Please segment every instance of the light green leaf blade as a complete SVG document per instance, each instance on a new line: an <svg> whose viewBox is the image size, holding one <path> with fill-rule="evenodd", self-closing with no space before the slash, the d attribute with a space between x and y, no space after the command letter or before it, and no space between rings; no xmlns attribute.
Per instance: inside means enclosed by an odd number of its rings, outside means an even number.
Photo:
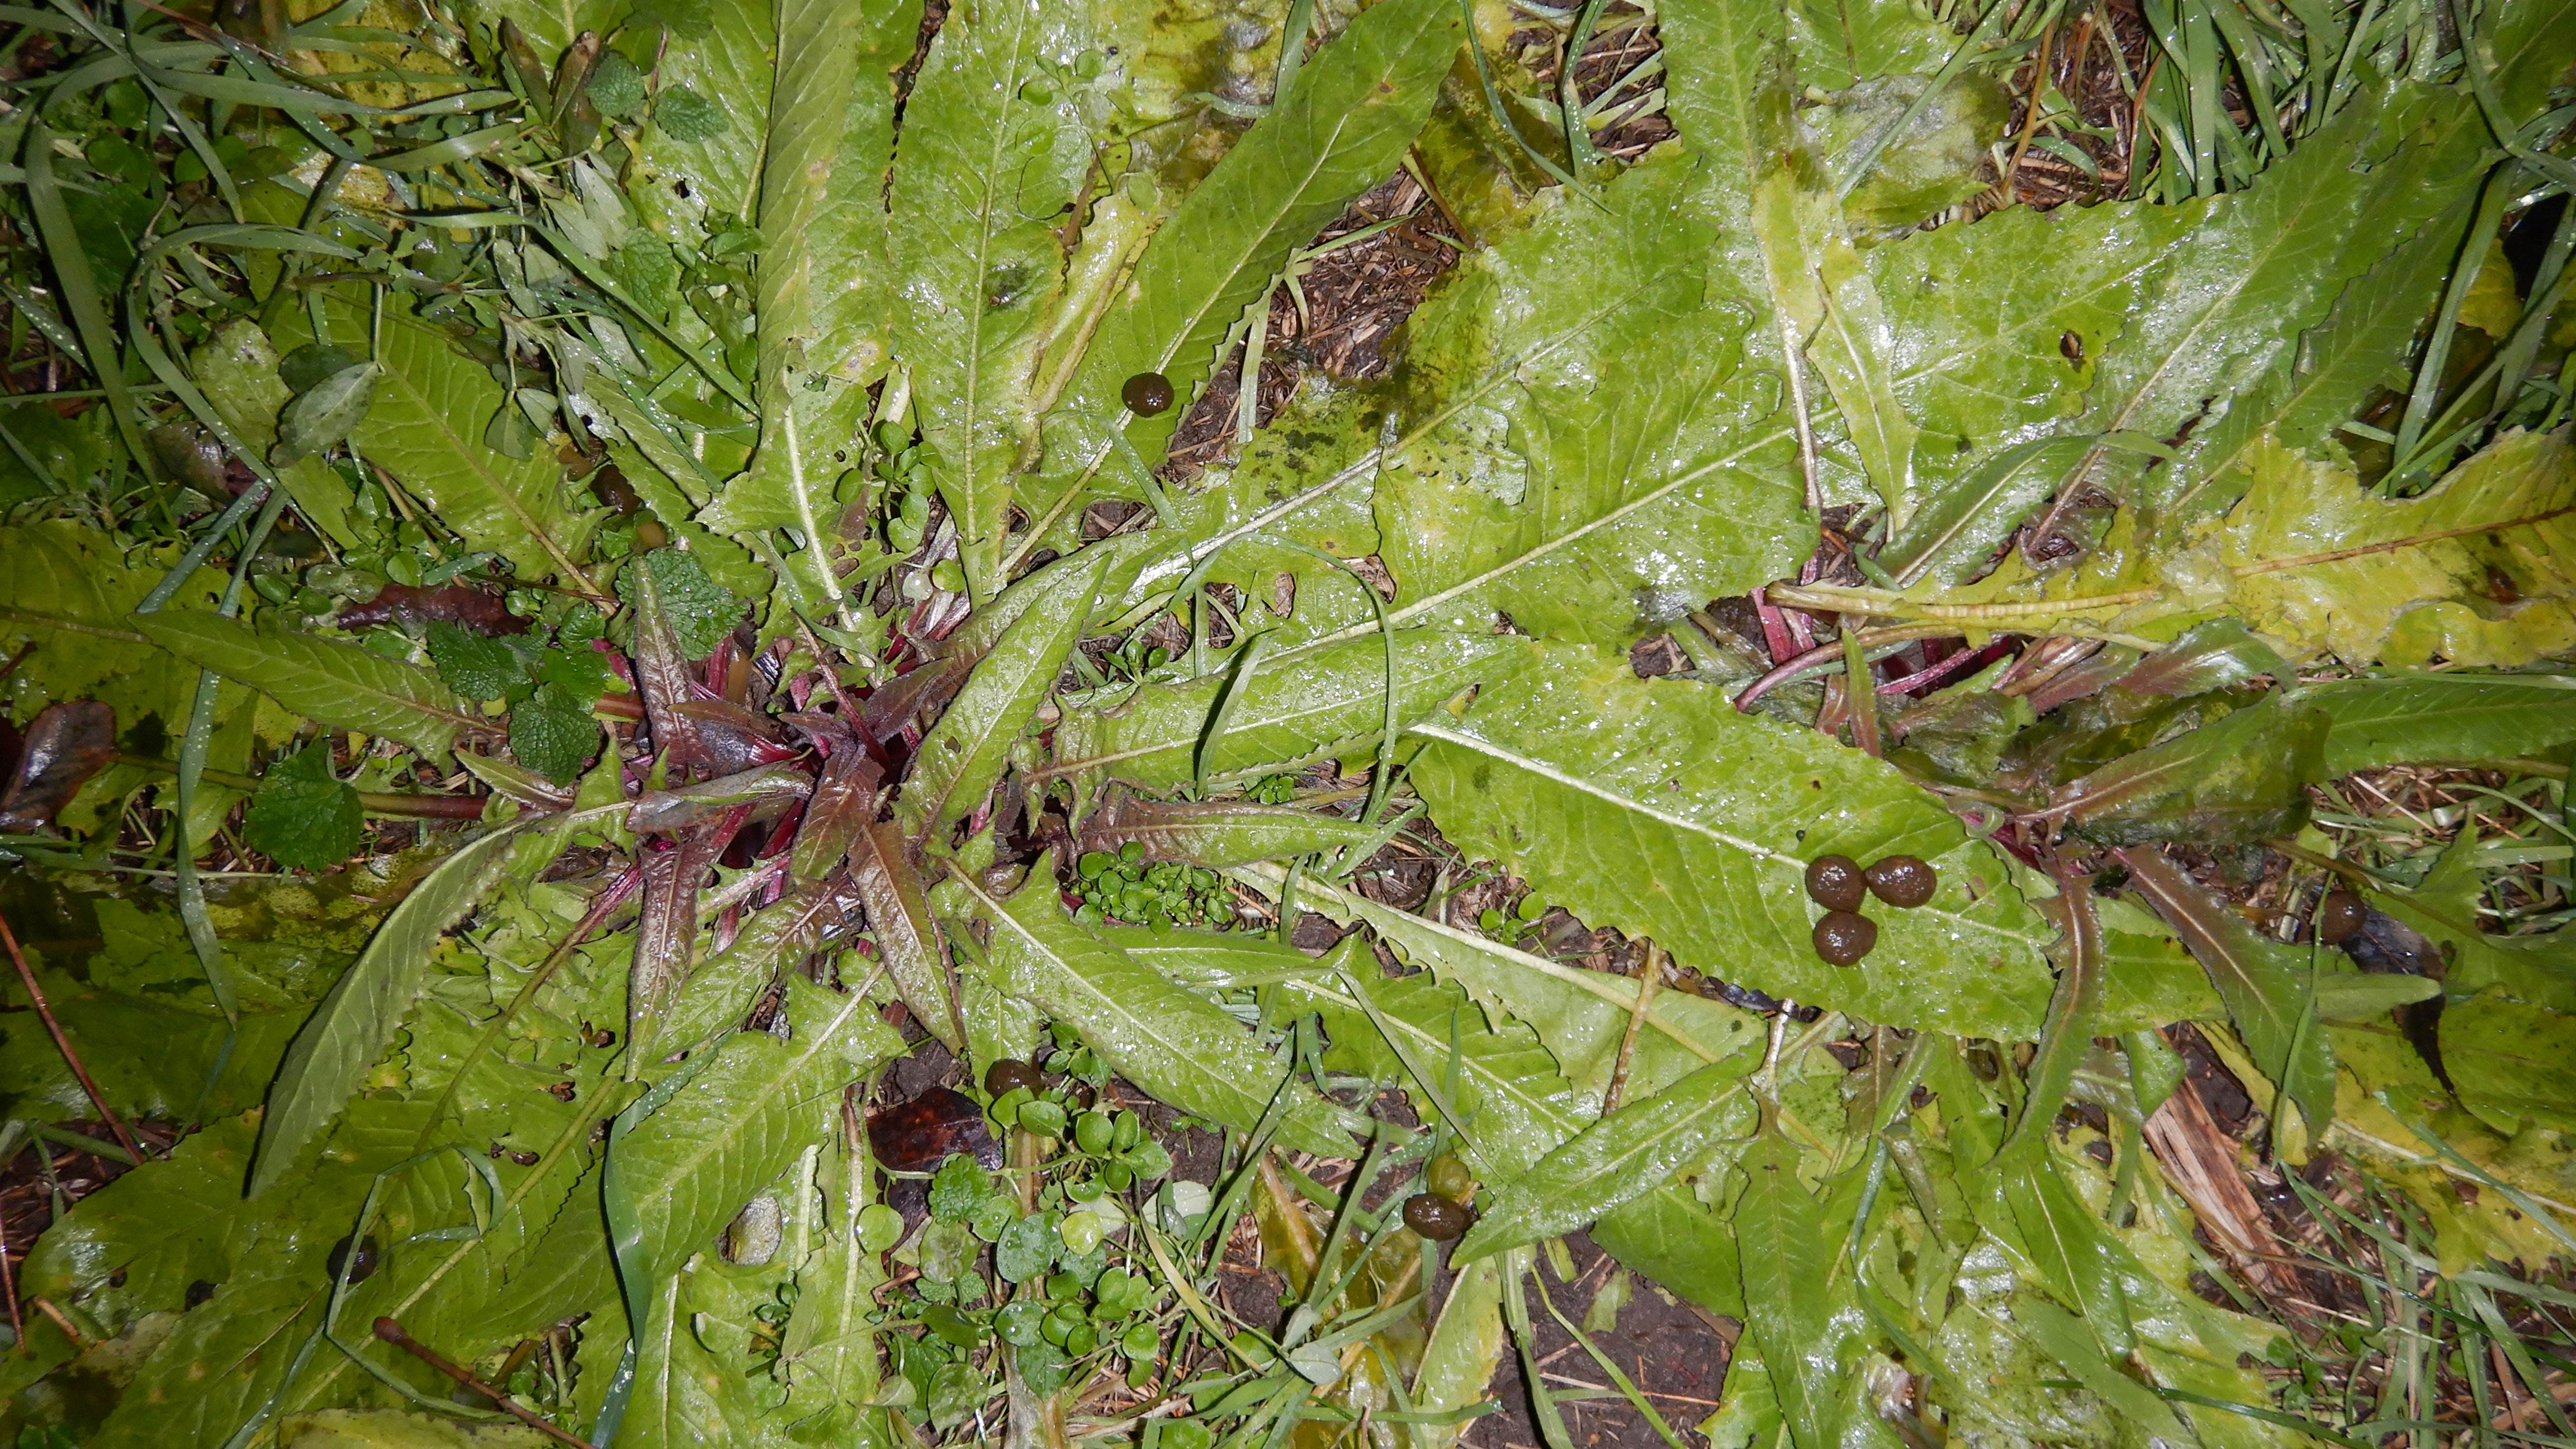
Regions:
<svg viewBox="0 0 2576 1449"><path fill-rule="evenodd" d="M1637 679L1625 659L1557 646L1513 686L1484 693L1460 723L1417 726L1412 733L1429 741L1412 774L1443 833L1472 857L1492 858L1586 922L1651 937L1683 964L1790 999L1844 1009L1870 1021L2019 1040L2037 1035L2050 979L2040 953L2054 934L2021 899L1986 845L1968 840L1953 818L1890 766L1812 733L1732 711L1721 695L1691 682ZM1941 892L1922 909L1880 912L1877 949L1855 968L1829 967L1814 952L1810 930L1820 911L1802 889L1806 861L1829 852L1866 860L1903 851L1933 863Z"/></svg>
<svg viewBox="0 0 2576 1449"><path fill-rule="evenodd" d="M2401 762L2472 761L2543 755L2576 738L2576 676L2553 674L2495 674L2429 672L2386 674L2325 683L2303 690L2301 698L2324 713L2330 722L2321 769L2330 777Z"/></svg>
<svg viewBox="0 0 2576 1449"><path fill-rule="evenodd" d="M1452 0L1392 0L1364 11L1301 68L1289 94L1233 147L1151 240L1129 284L1107 314L1047 425L1044 502L1031 513L1057 514L1086 488L1141 497L1145 470L1159 461L1170 433L1220 359L1218 349L1237 317L1273 282L1293 249L1308 242L1352 200L1392 175L1422 125L1460 41L1459 11ZM1119 397L1126 378L1150 370L1170 378L1176 405L1157 417L1135 417Z"/></svg>
<svg viewBox="0 0 2576 1449"><path fill-rule="evenodd" d="M1284 985L1281 994L1297 1008L1321 1011L1330 1040L1327 1065L1404 1085L1419 1110L1436 1113L1444 1099L1463 1117L1464 1156L1482 1180L1503 1181L1525 1172L1595 1119L1598 1099L1571 1086L1556 1071L1537 1031L1557 1032L1562 1018L1542 1010L1524 1021L1480 1007L1462 991L1425 972L1403 977L1364 979L1374 1015L1334 984ZM1715 1313L1742 1312L1734 1250L1720 1219L1683 1183L1667 1181L1597 1221L1590 1231L1595 1241L1627 1266ZM1415 1067L1437 1079L1425 1084Z"/></svg>
<svg viewBox="0 0 2576 1449"><path fill-rule="evenodd" d="M1758 1345L1792 1442L1799 1449L1827 1449L1838 1442L1840 1416L1835 1389L1835 1334L1827 1296L1833 1261L1825 1245L1823 1209L1798 1179L1798 1152L1774 1132L1767 1132L1740 1161L1747 1184L1731 1222L1743 1268L1746 1330Z"/></svg>
<svg viewBox="0 0 2576 1449"><path fill-rule="evenodd" d="M263 459L276 442L280 411L289 402L289 392L277 373L278 356L265 333L250 318L237 318L220 326L190 357L190 369L207 401L230 430ZM360 545L347 520L352 490L319 459L301 459L276 471L299 512L326 536L345 549L356 550Z"/></svg>
<svg viewBox="0 0 2576 1449"><path fill-rule="evenodd" d="M334 301L324 307L330 340L362 357L374 338L373 361L382 368L365 422L354 434L355 445L368 460L387 469L473 548L498 552L527 580L558 577L577 589L587 587L580 566L597 513L573 506L559 462L543 447L518 460L484 445L484 423L508 401L503 388L482 365L456 351L445 332L388 303L379 327L365 310Z"/></svg>
<svg viewBox="0 0 2576 1449"><path fill-rule="evenodd" d="M2081 838L2103 845L2134 845L2156 840L2179 840L2207 846L2244 845L2296 833L2309 816L2305 785L2324 776L2321 765L2329 721L2323 713L2277 696L2123 757L2070 784L2052 801Z"/></svg>
<svg viewBox="0 0 2576 1449"><path fill-rule="evenodd" d="M10 680L13 688L55 700L100 698L118 709L121 726L150 713L184 722L195 680L189 671L173 669L130 612L164 574L145 554L130 563L102 535L72 520L49 520L0 529L0 575L9 581L0 591L0 634L14 653L22 644L34 646ZM202 568L163 610L211 613L224 587L224 575Z"/></svg>
<svg viewBox="0 0 2576 1449"><path fill-rule="evenodd" d="M1754 1123L1754 1102L1741 1092L1744 1064L1727 1060L1705 1066L1653 1096L1629 1102L1595 1122L1481 1200L1479 1220L1454 1251L1453 1262L1465 1262L1582 1227L1668 1182L1674 1174L1705 1161L1724 1138L1745 1133Z"/></svg>
<svg viewBox="0 0 2576 1449"><path fill-rule="evenodd" d="M1527 228L1470 257L1410 321L1404 382L1411 440L1375 485L1384 561L1400 587L1397 621L1480 628L1499 610L1527 632L1617 647L1715 596L1741 592L1791 570L1812 542L1796 478L1796 452L1775 381L1752 364L1748 341L1768 325L1762 309L1710 274L1709 259L1722 233L1698 208L1698 171L1687 156L1654 157L1603 189L1598 204L1551 193Z"/></svg>
<svg viewBox="0 0 2576 1449"><path fill-rule="evenodd" d="M636 1205L644 1229L640 1257L657 1281L702 1248L760 1189L779 1178L803 1148L838 1128L838 1089L872 1067L902 1053L901 1041L861 993L836 994L790 973L785 1004L793 1036L784 1041L765 1032L737 1032L727 1037L716 1058L661 1109L640 1121L616 1149L618 1183Z"/></svg>
<svg viewBox="0 0 2576 1449"><path fill-rule="evenodd" d="M778 10L777 73L771 92L758 222L765 242L757 272L758 375L754 383L763 434L746 473L732 481L700 521L725 533L789 526L810 540L826 539L837 514L833 484L859 457L858 429L869 407L865 387L884 373L890 351L886 330L893 289L888 283L884 176L893 148L893 71L909 59L920 19L918 0L792 0Z"/></svg>
<svg viewBox="0 0 2576 1449"><path fill-rule="evenodd" d="M1300 1150L1347 1156L1352 1148L1336 1110L1258 1046L1238 1023L1216 1006L1169 983L1103 937L1070 920L1057 900L1051 856L1033 868L1031 882L1007 903L994 899L969 878L957 880L991 930L986 968L996 984L1080 1030L1084 1040L1121 1074L1162 1101L1244 1132L1256 1128L1276 1093L1292 1101L1278 1140Z"/></svg>
<svg viewBox="0 0 2576 1449"><path fill-rule="evenodd" d="M1035 0L996 0L950 12L907 101L890 202L895 267L904 280L892 332L895 351L909 369L935 481L958 529L960 557L976 600L988 600L1007 583L1001 556L1016 474L1034 440L1037 406L1033 391L1044 328L1063 278L1064 248L1054 232L1090 161L1090 97L1069 71L1075 57L1095 44L1084 8Z"/></svg>
<svg viewBox="0 0 2576 1449"><path fill-rule="evenodd" d="M2576 646L2576 449L2562 432L2509 432L2420 496L2391 502L2363 489L2353 473L2264 442L2248 463L2249 491L2226 519L2216 547L2231 576L2227 594L2250 625L2306 656L2328 650L2349 664L2419 665L2437 657L2462 666L2515 666ZM2497 574L2511 583L2520 603L2499 610L2489 598Z"/></svg>
<svg viewBox="0 0 2576 1449"><path fill-rule="evenodd" d="M496 880L526 822L498 829L458 849L417 884L372 935L366 948L333 986L290 1046L269 1100L249 1183L254 1194L283 1179L341 1110L418 999L438 938L474 909Z"/></svg>
<svg viewBox="0 0 2576 1449"><path fill-rule="evenodd" d="M356 645L300 634L266 634L238 621L212 615L167 611L131 617L136 627L162 648L236 682L266 693L290 711L327 724L396 739L434 759L446 756L460 730L476 727L477 721L459 711L453 694L429 671L372 653Z"/></svg>

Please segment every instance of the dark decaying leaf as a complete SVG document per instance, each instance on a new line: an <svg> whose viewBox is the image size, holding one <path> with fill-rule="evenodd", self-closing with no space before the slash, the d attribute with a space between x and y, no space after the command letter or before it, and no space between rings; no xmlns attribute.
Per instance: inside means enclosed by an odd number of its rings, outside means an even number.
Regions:
<svg viewBox="0 0 2576 1449"><path fill-rule="evenodd" d="M0 831L34 831L48 828L85 782L116 757L115 714L108 705L91 699L50 704L26 727L15 766L0 793Z"/></svg>
<svg viewBox="0 0 2576 1449"><path fill-rule="evenodd" d="M520 635L529 629L529 621L509 612L502 597L461 583L449 583L433 588L387 583L367 601L346 606L336 615L339 626L352 630L389 623L413 628L437 619L485 636Z"/></svg>
<svg viewBox="0 0 2576 1449"><path fill-rule="evenodd" d="M965 1154L991 1170L1002 1167L1001 1148L990 1133L982 1107L965 1095L943 1087L931 1087L906 1101L869 1112L866 1125L871 1149L879 1164L892 1171L922 1173L933 1171L951 1154Z"/></svg>

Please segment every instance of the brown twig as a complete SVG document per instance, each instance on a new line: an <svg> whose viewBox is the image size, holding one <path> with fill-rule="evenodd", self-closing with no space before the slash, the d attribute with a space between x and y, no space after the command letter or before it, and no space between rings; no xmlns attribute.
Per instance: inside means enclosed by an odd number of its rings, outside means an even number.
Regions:
<svg viewBox="0 0 2576 1449"><path fill-rule="evenodd" d="M5 943L7 952L39 1015L59 1050L87 1095L117 1139L138 1165L146 1158L135 1137L106 1101L52 1012L49 1003L26 961L4 917L0 917L0 943Z"/></svg>
<svg viewBox="0 0 2576 1449"><path fill-rule="evenodd" d="M10 1266L4 1221L0 1221L0 1296L5 1296L10 1324L13 1331L13 1347L19 1357L29 1356L23 1319L17 1296L13 1270ZM35 1149L41 1152L46 1149L38 1142Z"/></svg>
<svg viewBox="0 0 2576 1449"><path fill-rule="evenodd" d="M518 1403L507 1394L486 1384L462 1367L447 1360L410 1337L397 1321L390 1317L378 1317L372 1329L379 1339L402 1349L461 1385L483 1396L500 1409L543 1434L577 1449L592 1449L587 1442L565 1431Z"/></svg>
<svg viewBox="0 0 2576 1449"><path fill-rule="evenodd" d="M63 1312L44 1297L38 1296L31 1300L32 1304L62 1332L76 1350L87 1349L89 1340L74 1326Z"/></svg>

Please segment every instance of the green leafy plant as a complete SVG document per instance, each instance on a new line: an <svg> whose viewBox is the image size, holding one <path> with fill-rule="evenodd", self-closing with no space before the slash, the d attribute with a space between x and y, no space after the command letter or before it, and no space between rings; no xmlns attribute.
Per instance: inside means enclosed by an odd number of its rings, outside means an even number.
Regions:
<svg viewBox="0 0 2576 1449"><path fill-rule="evenodd" d="M1497 1411L1552 1449L1615 1433L1713 1445L2566 1442L2575 1109L2567 784L2576 629L2568 0L2468 4L1268 3L1226 11L1032 0L99 9L0 15L0 297L11 322L0 506L13 1013L0 1042L11 1223L42 1217L13 1285L0 1427L24 1444L974 1443L1450 1449ZM1679 1395L1611 1336L1651 1301L1710 1380Z"/></svg>

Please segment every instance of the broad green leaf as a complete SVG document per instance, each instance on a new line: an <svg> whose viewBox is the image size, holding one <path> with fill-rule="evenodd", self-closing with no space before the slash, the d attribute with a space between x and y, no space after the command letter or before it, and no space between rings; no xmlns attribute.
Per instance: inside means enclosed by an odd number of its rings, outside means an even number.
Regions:
<svg viewBox="0 0 2576 1449"><path fill-rule="evenodd" d="M2335 1086L2333 1056L2307 988L2310 948L2292 948L2264 938L2232 910L2202 889L2151 847L2118 851L2137 888L2208 972L2255 1064L2299 1104L2314 1135L2332 1120Z"/></svg>
<svg viewBox="0 0 2576 1449"><path fill-rule="evenodd" d="M1868 1021L2020 1040L2037 1035L2048 987L2042 952L2053 933L2021 899L1985 844L1968 840L1953 818L1891 767L1815 733L1732 711L1720 694L1692 682L1637 679L1624 658L1553 647L1511 686L1485 692L1459 723L1416 726L1412 734L1429 741L1411 775L1447 837L1471 857L1493 859L1586 922L1652 938L1683 964L1784 998L1844 1009ZM1819 911L1802 889L1806 861L1829 852L1865 861L1902 851L1933 863L1941 891L1922 909L1880 912L1877 949L1855 968L1830 967L1815 954L1810 931Z"/></svg>
<svg viewBox="0 0 2576 1449"><path fill-rule="evenodd" d="M1118 300L1113 303L1047 425L1043 513L1059 514L1088 488L1142 497L1169 436L1220 359L1220 346L1243 309L1269 288L1295 248L1307 243L1354 199L1393 174L1422 125L1461 40L1460 14L1452 0L1391 0L1363 12L1299 70L1295 86L1225 156L1155 235ZM1162 372L1172 383L1176 404L1158 417L1136 417L1120 399L1125 379L1142 372Z"/></svg>
<svg viewBox="0 0 2576 1449"><path fill-rule="evenodd" d="M2499 1132L2511 1136L2532 1125L2561 1132L2576 1130L2576 1082L2572 1082L2565 1065L2576 1058L2576 1016L2513 1000L2498 991L2449 1002L2440 1016L2441 1058L2464 1107Z"/></svg>
<svg viewBox="0 0 2576 1449"><path fill-rule="evenodd" d="M2134 845L2167 839L2208 846L2245 845L2296 833L2309 814L2305 785L2324 776L2322 758L2330 721L2322 712L2277 696L2110 763L2067 786L2052 801L2078 836L2101 845Z"/></svg>
<svg viewBox="0 0 2576 1449"><path fill-rule="evenodd" d="M901 1041L862 994L836 994L789 972L784 1006L793 1035L785 1041L764 1032L735 1032L712 1050L716 1056L659 1110L641 1120L616 1147L618 1187L637 1208L640 1237L632 1256L657 1284L704 1249L754 1195L777 1180L805 1147L838 1130L840 1088L904 1050ZM619 1286L606 1251L607 1233L596 1189L577 1194L526 1255L520 1278L497 1290L492 1315L503 1322L542 1323L613 1301Z"/></svg>
<svg viewBox="0 0 2576 1449"><path fill-rule="evenodd" d="M575 780L599 752L602 731L589 705L561 684L543 684L509 713L508 735L511 753L519 764L561 785Z"/></svg>
<svg viewBox="0 0 2576 1449"><path fill-rule="evenodd" d="M628 190L649 225L666 240L695 244L701 228L724 218L748 219L757 216L767 113L777 65L775 5L710 3L666 6L693 12L692 33L668 45L661 56L655 122L644 130L636 155L643 183ZM723 102L710 130L680 122L671 102L677 91Z"/></svg>
<svg viewBox="0 0 2576 1449"><path fill-rule="evenodd" d="M1939 69L1960 42L1959 35L1908 5L1879 3L1874 0L1797 0L1787 7L1788 30L1799 84L1837 93L1862 80L1885 75L1928 74Z"/></svg>
<svg viewBox="0 0 2576 1449"><path fill-rule="evenodd" d="M2429 671L2384 674L2325 683L2302 690L2301 699L2325 714L2330 722L2321 769L2328 778L2395 763L2537 757L2576 739L2576 676L2553 674L2489 674Z"/></svg>
<svg viewBox="0 0 2576 1449"><path fill-rule="evenodd" d="M893 150L894 71L909 59L920 20L920 0L791 0L777 8L776 76L771 89L758 221L765 242L757 268L758 375L755 384L763 435L746 474L733 480L701 520L725 533L787 526L818 542L835 520L834 481L858 461L867 385L882 375L887 362L886 315L893 296L886 256L884 177Z"/></svg>
<svg viewBox="0 0 2576 1449"><path fill-rule="evenodd" d="M1527 632L1618 647L1712 597L1741 592L1790 570L1812 543L1796 480L1795 448L1772 380L1750 363L1747 340L1769 325L1759 307L1711 275L1708 259L1723 233L1694 206L1698 173L1688 156L1653 157L1603 190L1597 203L1551 192L1528 227L1468 258L1409 322L1404 382L1411 439L1375 484L1384 560L1400 588L1398 620L1485 627L1498 610Z"/></svg>
<svg viewBox="0 0 2576 1449"><path fill-rule="evenodd" d="M1364 923L1407 960L1462 990L1489 1015L1543 1025L1546 1048L1573 1089L1597 1101L1605 1094L1636 1006L1638 984L1633 978L1553 961L1378 902L1328 881L1302 876L1295 891L1298 906L1346 923ZM1657 1092L1709 1063L1734 1059L1747 1072L1763 1047L1763 1020L1752 1013L1683 991L1661 991L1648 1004L1632 1056L1628 1091L1642 1095ZM1276 899L1285 871L1274 865L1235 870L1235 876Z"/></svg>
<svg viewBox="0 0 2576 1449"><path fill-rule="evenodd" d="M1739 1162L1747 1184L1731 1221L1744 1274L1746 1332L1759 1347L1791 1439L1798 1449L1826 1449L1839 1441L1841 1414L1835 1390L1837 1333L1831 1314L1828 1284L1834 1261L1826 1246L1824 1211L1798 1178L1799 1153L1774 1132L1766 1132Z"/></svg>
<svg viewBox="0 0 2576 1449"><path fill-rule="evenodd" d="M1241 684L1223 734L1208 744L1208 765L1212 778L1297 765L1334 753L1365 749L1382 730L1386 712L1384 638L1375 635L1264 656ZM1215 675L1183 685L1147 683L1112 708L1068 710L1043 773L1062 777L1095 770L1152 789L1172 789L1195 779L1197 750L1228 680ZM1396 634L1396 716L1400 725L1421 718L1474 685L1495 683L1520 668L1525 642L1501 636L1408 629Z"/></svg>
<svg viewBox="0 0 2576 1449"><path fill-rule="evenodd" d="M980 805L1001 775L1017 742L1051 689L1088 620L1109 562L1105 557L1063 575L1059 589L1033 604L1004 631L915 752L913 770L898 804L912 836L933 846L945 845L945 831Z"/></svg>
<svg viewBox="0 0 2576 1449"><path fill-rule="evenodd" d="M1327 1065L1404 1085L1420 1112L1458 1112L1464 1156L1481 1179L1498 1182L1524 1173L1597 1117L1597 1101L1564 1081L1537 1032L1556 1032L1561 1018L1543 1013L1521 1020L1480 1008L1465 993L1425 972L1397 978L1368 978L1365 952L1356 952L1373 1014L1345 993L1338 983L1284 984L1279 993L1292 1010L1321 1011L1329 1038ZM1666 1181L1599 1220L1590 1228L1593 1239L1624 1264L1714 1313L1742 1312L1734 1250L1720 1219L1683 1183Z"/></svg>
<svg viewBox="0 0 2576 1449"><path fill-rule="evenodd" d="M2437 657L2465 666L2514 666L2576 644L2576 449L2562 433L2508 433L2418 497L2390 502L2364 490L2351 472L2264 443L2252 451L2249 489L2219 533L2218 551L2230 574L2229 597L2253 627L2307 655L2329 650L2348 664L2419 665ZM2499 608L2492 601L2499 576L2519 600Z"/></svg>
<svg viewBox="0 0 2576 1449"><path fill-rule="evenodd" d="M475 728L479 722L458 709L453 695L432 673L347 643L301 634L265 634L246 624L214 615L167 611L130 617L135 627L160 646L183 659L267 694L290 711L332 726L393 738L435 759L446 755L460 730Z"/></svg>
<svg viewBox="0 0 2576 1449"><path fill-rule="evenodd" d="M1217 868L1355 847L1373 849L1386 836L1383 830L1360 821L1283 806L1266 806L1236 801L1168 804L1119 791L1084 819L1076 838L1083 851L1114 851L1128 841L1142 844L1147 860L1180 860Z"/></svg>
<svg viewBox="0 0 2576 1449"><path fill-rule="evenodd" d="M1854 178L1844 167L1856 163L1874 133L1895 127L1933 84L1929 76L1868 74L1825 107L1810 108L1799 118L1810 142L1827 158L1826 177L1843 195L1842 214L1855 229L1878 235L1904 232L1973 201L1992 184L1991 149L2004 137L2016 97L1991 70L1971 66L1948 78L1905 126L1877 150L1866 174ZM1907 6L1874 5L1881 26L1910 25L1917 38L1947 48L1964 42L1943 27L1924 25Z"/></svg>
<svg viewBox="0 0 2576 1449"><path fill-rule="evenodd" d="M1505 1181L1481 1200L1479 1221L1453 1252L1453 1262L1465 1262L1582 1227L1661 1186L1677 1173L1703 1163L1725 1138L1741 1135L1753 1125L1754 1101L1741 1091L1745 1065L1732 1060L1709 1064L1650 1097L1630 1101L1551 1151L1528 1171Z"/></svg>
<svg viewBox="0 0 2576 1449"><path fill-rule="evenodd" d="M363 836L363 816L357 791L332 773L331 751L326 739L270 765L251 801L244 820L244 843L282 865L317 871L342 863L355 853Z"/></svg>
<svg viewBox="0 0 2576 1449"><path fill-rule="evenodd" d="M1050 856L1034 867L1030 883L1007 903L993 899L973 879L958 878L980 921L990 926L988 970L997 984L1078 1030L1087 1044L1123 1076L1162 1101L1243 1132L1253 1131L1276 1095L1290 1100L1279 1141L1300 1150L1347 1156L1352 1149L1336 1110L1292 1074L1289 1063L1270 1057L1235 1020L1213 1004L1174 986L1094 932L1072 921L1059 903Z"/></svg>
<svg viewBox="0 0 2576 1449"><path fill-rule="evenodd" d="M943 24L908 98L890 198L894 266L902 281L892 329L895 352L909 370L933 475L958 530L960 558L977 601L988 600L1008 581L1001 561L1016 474L1035 441L1038 403L1033 390L1044 328L1063 280L1064 250L1056 232L1090 162L1093 96L1071 71L1073 58L1096 45L1084 7L1033 0L993 0L954 11Z"/></svg>
<svg viewBox="0 0 2576 1449"><path fill-rule="evenodd" d="M0 529L0 575L9 581L0 592L0 633L14 653L22 643L35 646L9 680L10 688L53 700L99 698L119 708L120 728L156 712L173 730L184 725L195 680L191 672L173 668L130 613L165 572L146 555L127 561L107 538L71 520L51 520ZM222 574L202 568L164 610L211 611L225 586Z"/></svg>
<svg viewBox="0 0 2576 1449"><path fill-rule="evenodd" d="M332 337L361 347L374 336L373 362L380 367L372 406L355 434L356 445L370 462L385 468L473 548L498 552L527 580L559 577L577 589L586 586L579 565L595 515L573 505L554 454L541 448L522 461L484 445L483 424L509 399L484 366L457 352L444 332L388 303L380 326L371 327L369 313L335 303L325 309Z"/></svg>
<svg viewBox="0 0 2576 1449"><path fill-rule="evenodd" d="M381 1057L418 998L439 938L476 907L496 880L517 836L532 822L524 821L493 831L458 849L418 883L377 929L365 948L315 1009L290 1048L271 1092L249 1185L254 1194L282 1180L341 1111L367 1071Z"/></svg>
<svg viewBox="0 0 2576 1449"><path fill-rule="evenodd" d="M191 356L191 371L206 399L227 427L262 458L276 442L280 413L291 397L279 375L277 355L266 334L250 318L237 318L222 325ZM349 486L320 461L307 458L275 470L300 513L322 533L347 550L360 545L346 518L352 497Z"/></svg>
<svg viewBox="0 0 2576 1449"><path fill-rule="evenodd" d="M2119 1364L2102 1353L2082 1319L2043 1299L2027 1295L2013 1304L2012 1326L2075 1376L2085 1389L2103 1399L2118 1415L2173 1444L2191 1443L2191 1432L2177 1419L2173 1408L2149 1389L2121 1371Z"/></svg>
<svg viewBox="0 0 2576 1449"><path fill-rule="evenodd" d="M280 413L277 423L278 440L270 460L279 467L289 465L336 448L363 422L372 405L381 368L371 362L363 362L330 374L293 398Z"/></svg>
<svg viewBox="0 0 2576 1449"><path fill-rule="evenodd" d="M524 684L527 672L517 652L501 639L473 633L443 619L431 619L424 630L424 642L442 683L466 701L502 700L513 686Z"/></svg>

